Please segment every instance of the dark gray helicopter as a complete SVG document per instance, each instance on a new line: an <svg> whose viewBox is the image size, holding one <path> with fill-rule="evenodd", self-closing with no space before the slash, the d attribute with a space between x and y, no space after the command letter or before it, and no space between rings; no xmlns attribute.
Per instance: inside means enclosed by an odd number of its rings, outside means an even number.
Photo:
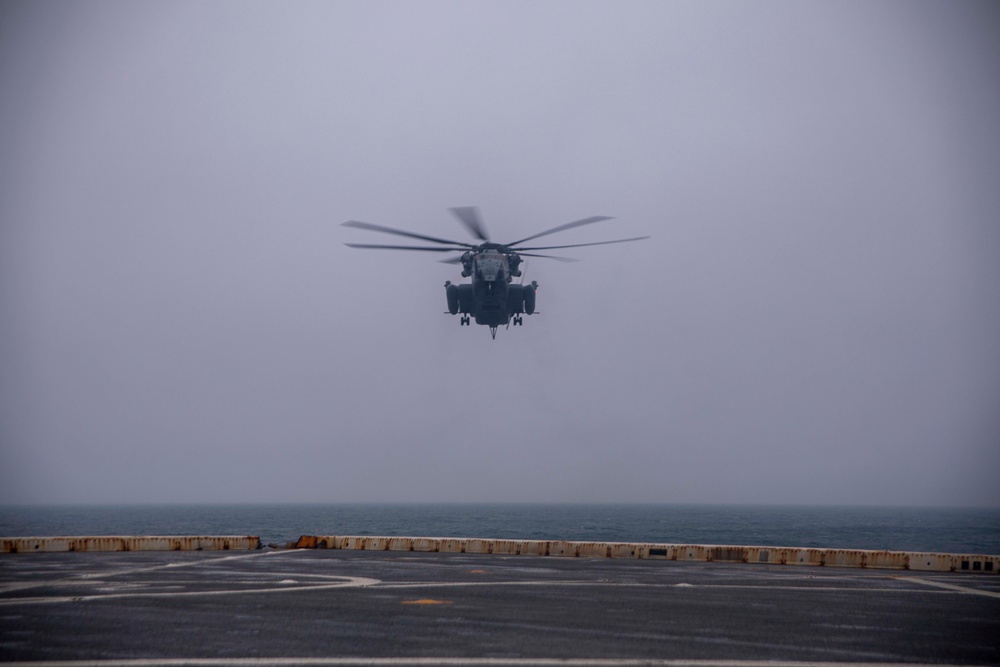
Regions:
<svg viewBox="0 0 1000 667"><path fill-rule="evenodd" d="M448 309L449 314L461 314L460 325L470 325L470 315L477 324L489 326L494 340L499 326L513 324L517 326L523 324L522 314L535 314L535 296L538 284L534 281L524 286L520 265L524 256L554 259L561 261L577 261L569 258L538 254L531 251L599 245L643 240L651 237L645 236L598 242L551 246L518 247L523 243L547 235L585 225L612 219L605 216L595 216L567 223L510 243L503 244L491 242L475 207L458 207L449 209L482 243L476 244L442 239L374 224L351 220L342 224L346 226L402 236L442 245L441 247L350 243L344 245L354 248L410 250L436 252L463 252L460 256L442 260L443 263L462 264L462 277L471 277L471 282L466 284L445 283ZM514 277L522 277L522 282L512 283Z"/></svg>

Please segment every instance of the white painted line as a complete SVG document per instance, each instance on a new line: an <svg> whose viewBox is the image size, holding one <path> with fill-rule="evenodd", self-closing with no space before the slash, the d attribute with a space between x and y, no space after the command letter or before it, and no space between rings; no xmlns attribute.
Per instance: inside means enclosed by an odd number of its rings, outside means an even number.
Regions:
<svg viewBox="0 0 1000 667"><path fill-rule="evenodd" d="M256 552L254 553L223 556L211 558L184 560L155 565L119 570L78 575L62 581L71 581L75 578L101 578L126 575L172 568L192 567L202 565L227 561L257 558L268 555L268 552Z"/></svg>
<svg viewBox="0 0 1000 667"><path fill-rule="evenodd" d="M164 597L168 598L251 594L284 593L295 591L312 591L343 588L353 588L370 586L380 583L379 580L361 577L349 577L345 576L341 582L296 586L276 583L273 587L263 588L196 591L158 591L66 596L24 598L11 598L0 600L0 606L15 606L25 604L44 604L92 601L127 598L149 598Z"/></svg>
<svg viewBox="0 0 1000 667"><path fill-rule="evenodd" d="M392 583L380 582L377 586L378 590L389 589L439 588L487 587L494 586L545 586L549 587L568 586L636 586L641 587L645 585L627 583L617 584L610 582L578 581L517 580L513 581L479 581L457 582L408 582Z"/></svg>
<svg viewBox="0 0 1000 667"><path fill-rule="evenodd" d="M994 598L1000 598L1000 592L965 587L954 584L916 577L896 577L896 579L912 582L970 595L975 595Z"/></svg>
<svg viewBox="0 0 1000 667"><path fill-rule="evenodd" d="M639 659L536 658L465 658L443 657L356 658L344 657L316 658L279 657L275 658L214 658L51 661L0 663L4 667L220 667L228 665L239 667L336 667L353 665L364 667L421 667L463 665L477 666L516 667L540 666L545 667L912 667L912 663L836 662L798 661ZM938 665L938 667L961 667L957 665Z"/></svg>
<svg viewBox="0 0 1000 667"><path fill-rule="evenodd" d="M147 572L154 572L159 570L201 566L226 561L256 558L279 553L283 554L302 553L302 551L286 551L282 552L262 552L171 562L162 564L101 572L84 573L61 579L51 580L18 582L0 585L0 593L22 590L29 588L71 584L75 585L90 584L100 585L110 578ZM9 604L6 600L0 600L0 605ZM82 599L74 596L69 600Z"/></svg>
<svg viewBox="0 0 1000 667"><path fill-rule="evenodd" d="M520 580L516 581L427 582L403 582L397 583L381 582L375 586L379 590L392 589L441 588L504 586L537 586L554 587L567 586L638 588L660 588L723 589L810 592L835 592L918 593L925 594L929 591L919 588L897 589L886 587L830 586L799 586L759 584L755 585L725 584L693 584L684 582L671 584L663 583L644 583L574 580L557 581L549 580ZM934 591L944 595L946 591Z"/></svg>
<svg viewBox="0 0 1000 667"><path fill-rule="evenodd" d="M316 574L298 572L292 573L280 572L281 577L295 576L301 579L320 579L323 583L303 583L296 585L288 579L273 582L266 587L208 590L201 591L179 590L163 591L165 587L174 587L179 583L194 584L198 582L173 582L169 583L141 582L135 585L153 587L161 590L118 592L111 590L102 593L43 597L14 597L0 600L0 607L28 604L45 604L95 601L126 598L166 598L255 594L298 591L305 592L342 588L407 589L526 586L549 587L695 588L707 588L807 592L861 592L928 593L923 588L896 589L881 587L757 585L722 584L692 584L688 583L662 584L575 580L545 580L483 581L451 582L403 582L393 583L371 578ZM954 592L983 595L989 597L1000 597L1000 593L972 589L911 577L891 577L896 580L908 581L946 589L938 593ZM114 576L163 568L157 567L115 573ZM108 585L106 579L95 581L77 582L81 584Z"/></svg>

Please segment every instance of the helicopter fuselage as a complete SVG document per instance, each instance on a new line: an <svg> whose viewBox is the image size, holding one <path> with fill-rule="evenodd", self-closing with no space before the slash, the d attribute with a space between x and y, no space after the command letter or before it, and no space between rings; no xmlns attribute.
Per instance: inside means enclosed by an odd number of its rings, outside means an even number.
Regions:
<svg viewBox="0 0 1000 667"><path fill-rule="evenodd" d="M468 253L462 258L463 276L471 277L471 283L455 285L447 281L446 288L449 312L453 314L462 314L462 325L470 324L470 316L478 324L493 328L509 324L513 316L515 325L521 324L520 313L532 314L534 310L534 294L537 282L527 286L512 283L512 275L521 275L517 267L521 260L516 253L503 253L493 249L486 249L476 253Z"/></svg>

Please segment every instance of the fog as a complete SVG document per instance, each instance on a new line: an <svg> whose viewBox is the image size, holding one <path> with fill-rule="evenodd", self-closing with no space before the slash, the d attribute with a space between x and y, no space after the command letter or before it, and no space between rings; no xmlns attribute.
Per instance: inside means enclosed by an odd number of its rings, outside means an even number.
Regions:
<svg viewBox="0 0 1000 667"><path fill-rule="evenodd" d="M0 14L0 503L322 502L595 502L1000 505L1000 12L993 2L130 2L5 2ZM340 225L350 218L465 242L474 240L446 209L477 205L493 241L508 242L575 219L604 214L615 219L544 238L558 245L651 234L647 241L558 251L577 263L528 258L523 274L539 283L537 314L496 335L446 314L444 282L461 278L438 254L349 248L343 244L407 241Z"/></svg>

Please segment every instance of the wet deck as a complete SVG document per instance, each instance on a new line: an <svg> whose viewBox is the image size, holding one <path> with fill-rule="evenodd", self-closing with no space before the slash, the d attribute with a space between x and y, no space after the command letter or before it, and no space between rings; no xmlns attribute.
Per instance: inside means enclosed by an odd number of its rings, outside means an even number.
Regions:
<svg viewBox="0 0 1000 667"><path fill-rule="evenodd" d="M76 664L158 665L423 664L565 664L610 665L647 664L754 665L766 660L803 664L913 663L1000 664L1000 579L996 575L597 558L565 558L448 553L268 549L248 552L144 552L12 554L0 559L0 662L72 660Z"/></svg>

